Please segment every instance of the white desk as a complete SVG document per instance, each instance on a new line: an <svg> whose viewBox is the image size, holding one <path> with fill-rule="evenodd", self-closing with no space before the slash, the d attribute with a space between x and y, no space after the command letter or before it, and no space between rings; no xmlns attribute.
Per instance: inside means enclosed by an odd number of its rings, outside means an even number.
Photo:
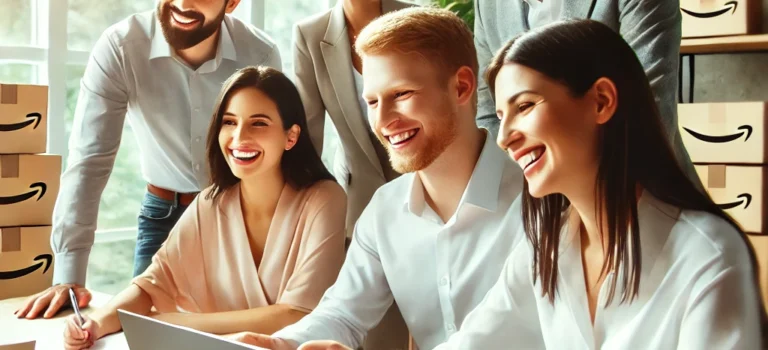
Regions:
<svg viewBox="0 0 768 350"><path fill-rule="evenodd" d="M62 350L63 329L65 317L73 313L71 308L59 313L55 318L45 319L39 318L34 320L18 319L12 313L21 306L27 297L0 300L0 345L13 344L32 340L36 341L36 350ZM91 349L129 350L122 332L98 340ZM96 307L106 304L110 300L111 296L101 293L93 292L93 299L89 305ZM93 309L89 307L82 310L86 315Z"/></svg>

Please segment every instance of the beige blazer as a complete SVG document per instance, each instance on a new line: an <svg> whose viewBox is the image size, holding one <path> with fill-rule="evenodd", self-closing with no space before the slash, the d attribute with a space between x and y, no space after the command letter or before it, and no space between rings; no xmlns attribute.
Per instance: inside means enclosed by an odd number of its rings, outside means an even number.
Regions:
<svg viewBox="0 0 768 350"><path fill-rule="evenodd" d="M398 175L390 169L383 169L382 165L389 167L389 159L381 159L376 150L374 142L379 142L370 136L370 127L358 101L358 93L355 86L350 44L348 38L345 18L341 1L333 8L300 21L294 28L294 65L295 81L306 111L309 133L316 148L322 153L326 111L328 113L338 133L341 143L333 168L338 181L348 194L348 208L346 224L347 233L350 237L356 221L375 192L379 187ZM417 5L395 0L382 0L382 12L385 13Z"/></svg>
<svg viewBox="0 0 768 350"><path fill-rule="evenodd" d="M249 309L277 304L284 304L309 313L316 307L325 291L335 282L344 259L344 245L345 237L343 224L346 198L339 185L331 181L320 181L307 188L298 191L287 184L283 189L270 225L263 255L258 263L253 258L241 208L239 184L224 192L218 205L205 198L206 191L195 199L177 223L145 272L134 279L133 283L149 294L157 310L161 312L179 312L209 313Z"/></svg>

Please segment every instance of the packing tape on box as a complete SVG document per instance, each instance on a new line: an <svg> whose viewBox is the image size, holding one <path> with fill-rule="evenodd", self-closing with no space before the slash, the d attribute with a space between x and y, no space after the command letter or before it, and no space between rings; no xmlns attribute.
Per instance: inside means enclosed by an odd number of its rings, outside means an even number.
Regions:
<svg viewBox="0 0 768 350"><path fill-rule="evenodd" d="M709 165L707 168L707 175L708 181L707 188L725 188L726 184L726 165Z"/></svg>
<svg viewBox="0 0 768 350"><path fill-rule="evenodd" d="M16 104L17 102L18 90L18 86L9 84L0 84L0 104Z"/></svg>
<svg viewBox="0 0 768 350"><path fill-rule="evenodd" d="M0 229L0 252L15 252L21 250L21 246L20 227L8 227Z"/></svg>
<svg viewBox="0 0 768 350"><path fill-rule="evenodd" d="M19 155L13 154L11 155L0 155L0 178L19 178Z"/></svg>
<svg viewBox="0 0 768 350"><path fill-rule="evenodd" d="M724 124L726 121L726 113L727 105L724 103L713 103L708 105L708 119L709 123L716 124Z"/></svg>

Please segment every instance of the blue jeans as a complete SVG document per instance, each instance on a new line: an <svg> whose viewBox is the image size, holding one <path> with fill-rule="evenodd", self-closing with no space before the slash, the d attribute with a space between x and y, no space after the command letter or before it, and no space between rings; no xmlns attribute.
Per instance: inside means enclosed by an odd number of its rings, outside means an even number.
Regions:
<svg viewBox="0 0 768 350"><path fill-rule="evenodd" d="M151 193L146 192L142 201L140 212L138 219L138 232L134 258L134 266L133 273L134 277L144 272L151 263L152 258L166 240L170 232L186 208L186 206L179 205L178 200L172 201L160 198Z"/></svg>

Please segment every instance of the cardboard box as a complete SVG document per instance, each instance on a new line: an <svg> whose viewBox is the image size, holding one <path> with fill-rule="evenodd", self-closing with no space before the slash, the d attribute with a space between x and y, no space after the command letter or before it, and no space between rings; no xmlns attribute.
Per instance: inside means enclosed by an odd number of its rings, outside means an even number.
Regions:
<svg viewBox="0 0 768 350"><path fill-rule="evenodd" d="M19 343L12 344L0 345L0 350L35 350L36 341L32 340L27 342Z"/></svg>
<svg viewBox="0 0 768 350"><path fill-rule="evenodd" d="M758 263L758 270L759 282L764 305L768 309L768 235L748 235L748 238L752 245L756 255L756 259Z"/></svg>
<svg viewBox="0 0 768 350"><path fill-rule="evenodd" d="M686 38L720 36L754 34L758 33L761 28L761 0L680 0L680 4L682 16L682 37Z"/></svg>
<svg viewBox="0 0 768 350"><path fill-rule="evenodd" d="M59 189L61 166L61 157L57 155L0 155L0 227L51 225L53 209Z"/></svg>
<svg viewBox="0 0 768 350"><path fill-rule="evenodd" d="M768 168L756 166L706 165L696 165L696 170L707 191L714 201L741 225L744 231L754 233L768 232L765 218L766 212L766 180Z"/></svg>
<svg viewBox="0 0 768 350"><path fill-rule="evenodd" d="M51 286L53 274L53 254L50 243L51 226L39 226L35 227L6 227L0 228L0 300L10 298L27 296L42 291Z"/></svg>
<svg viewBox="0 0 768 350"><path fill-rule="evenodd" d="M768 163L768 139L766 139L766 125L768 125L768 103L762 102L740 102L738 103L687 103L678 105L678 118L679 130L684 144L691 158L694 163L729 163L764 164Z"/></svg>
<svg viewBox="0 0 768 350"><path fill-rule="evenodd" d="M48 87L37 85L20 85L0 84L0 154L30 154L46 152L47 136L47 129Z"/></svg>

